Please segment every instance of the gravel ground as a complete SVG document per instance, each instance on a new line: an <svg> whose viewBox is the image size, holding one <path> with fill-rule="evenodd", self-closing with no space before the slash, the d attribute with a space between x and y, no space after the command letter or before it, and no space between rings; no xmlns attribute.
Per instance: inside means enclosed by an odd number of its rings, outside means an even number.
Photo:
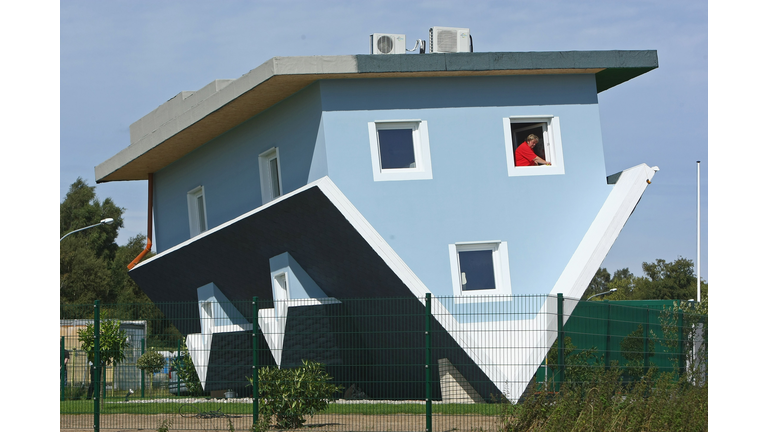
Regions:
<svg viewBox="0 0 768 432"><path fill-rule="evenodd" d="M229 431L229 420L235 430L248 430L252 422L251 416L233 416L229 418L200 419L196 418L185 418L178 415L149 415L114 414L101 416L100 430L114 432L156 431L163 421L170 422L170 431L184 430ZM304 429L312 432L331 431L387 431L400 432L425 430L425 419L423 415L340 415L318 415L308 419ZM433 432L455 431L459 432L494 431L498 429L498 418L485 416L454 416L432 415ZM92 416L61 415L61 432L92 432Z"/></svg>

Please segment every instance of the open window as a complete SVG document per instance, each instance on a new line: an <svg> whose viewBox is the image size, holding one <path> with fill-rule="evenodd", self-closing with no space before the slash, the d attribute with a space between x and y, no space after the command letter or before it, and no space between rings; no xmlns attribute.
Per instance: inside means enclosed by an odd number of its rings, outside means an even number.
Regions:
<svg viewBox="0 0 768 432"><path fill-rule="evenodd" d="M560 131L559 118L554 116L515 116L503 119L506 152L509 177L510 176L549 175L564 174L564 167ZM526 166L516 166L515 153L519 145L526 145L526 139L531 133L539 138L538 144L532 150L539 157L549 162L552 165Z"/></svg>
<svg viewBox="0 0 768 432"><path fill-rule="evenodd" d="M427 122L419 120L398 120L394 121L385 121L369 122L369 137L374 181L413 180L432 178L431 162Z"/></svg>
<svg viewBox="0 0 768 432"><path fill-rule="evenodd" d="M449 245L454 296L458 298L464 298L493 295L511 295L507 246L506 242L493 241L491 242L482 242L460 243Z"/></svg>
<svg viewBox="0 0 768 432"><path fill-rule="evenodd" d="M198 187L188 192L187 196L190 233L190 238L194 237L206 231L207 229L207 218L203 185Z"/></svg>
<svg viewBox="0 0 768 432"><path fill-rule="evenodd" d="M279 153L278 148L274 147L269 150L259 155L259 167L262 199L262 203L265 204L282 195L283 191L282 185Z"/></svg>

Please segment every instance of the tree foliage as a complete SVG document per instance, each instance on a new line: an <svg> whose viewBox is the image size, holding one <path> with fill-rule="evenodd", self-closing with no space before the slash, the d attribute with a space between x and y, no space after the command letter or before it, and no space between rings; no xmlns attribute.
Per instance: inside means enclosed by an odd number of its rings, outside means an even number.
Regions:
<svg viewBox="0 0 768 432"><path fill-rule="evenodd" d="M111 224L102 225L73 234L60 242L60 302L67 304L89 304L98 298L103 304L148 302L150 301L128 275L127 266L144 248L146 237L141 234L129 239L125 246L117 246L118 231L124 226L122 216L126 209L116 205L110 197L100 201L95 193L95 187L88 185L82 178L78 178L70 187L60 207L60 237L81 228L99 223L102 219L111 218L115 221ZM148 254L145 259L152 255Z"/></svg>
<svg viewBox="0 0 768 432"><path fill-rule="evenodd" d="M101 219L112 218L114 222L108 225L101 225L73 234L60 242L60 300L61 304L88 305L99 299L102 304L102 310L113 316L126 320L148 320L149 345L164 346L168 340L176 341L180 334L149 299L128 274L127 265L142 252L147 238L140 234L129 239L125 245L118 246L116 242L119 230L123 225L122 216L126 209L116 205L110 198L99 200L95 193L95 187L89 185L79 177L70 187L60 207L60 237L81 228L99 223ZM92 313L90 308L62 307L61 319L92 318ZM149 258L155 254L150 252L143 259Z"/></svg>
<svg viewBox="0 0 768 432"><path fill-rule="evenodd" d="M126 356L125 352L128 346L127 333L120 329L121 322L118 320L104 320L100 322L99 341L99 359L102 365L108 365L117 364L125 360ZM78 330L78 340L81 344L81 349L86 352L89 361L95 362L95 331L93 323L89 323L85 328Z"/></svg>
<svg viewBox="0 0 768 432"><path fill-rule="evenodd" d="M606 268L599 268L582 297L585 300L595 294L608 291L615 288L616 292L600 297L599 300L647 300L651 299L664 300L687 300L696 297L696 278L693 261L679 256L676 260L669 262L663 259L657 259L653 262L642 262L643 276L635 276L626 268L614 271L612 278ZM706 298L708 287L706 281L701 282L702 298Z"/></svg>

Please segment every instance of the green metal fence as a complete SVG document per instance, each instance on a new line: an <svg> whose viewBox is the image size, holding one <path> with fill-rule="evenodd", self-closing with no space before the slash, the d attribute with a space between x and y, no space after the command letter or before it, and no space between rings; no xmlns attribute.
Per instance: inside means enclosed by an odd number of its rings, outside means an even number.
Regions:
<svg viewBox="0 0 768 432"><path fill-rule="evenodd" d="M563 383L587 380L606 367L620 367L628 383L653 367L680 376L692 365L691 346L699 343L698 361L706 360L706 317L668 312L672 305L580 301L559 296L523 296L483 298L428 297L421 298L387 299L314 299L279 301L253 299L240 302L209 301L189 303L61 305L61 429L248 430L256 425L264 430L278 430L298 418L317 431L398 430L495 430L514 403L536 391L557 391ZM140 370L140 357L149 352L159 352L164 360L156 370Z"/></svg>

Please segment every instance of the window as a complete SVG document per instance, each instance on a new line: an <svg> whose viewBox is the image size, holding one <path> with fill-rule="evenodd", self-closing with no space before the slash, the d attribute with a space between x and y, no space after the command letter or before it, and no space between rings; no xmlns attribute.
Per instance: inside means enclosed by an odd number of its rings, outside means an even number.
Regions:
<svg viewBox="0 0 768 432"><path fill-rule="evenodd" d="M203 185L198 187L188 192L187 198L188 202L188 208L190 231L190 237L194 237L204 232L208 229L207 224L206 210Z"/></svg>
<svg viewBox="0 0 768 432"><path fill-rule="evenodd" d="M482 242L460 243L449 245L454 295L458 298L463 298L492 295L511 295L507 246L506 242L496 241Z"/></svg>
<svg viewBox="0 0 768 432"><path fill-rule="evenodd" d="M509 177L510 176L549 175L564 174L564 169L562 147L560 132L559 118L554 116L515 116L503 119L506 152ZM519 145L524 144L529 133L539 137L539 142L533 149L537 156L551 163L551 165L529 166L515 166L515 151Z"/></svg>
<svg viewBox="0 0 768 432"><path fill-rule="evenodd" d="M431 179L432 174L427 122L419 120L396 120L392 121L385 121L369 122L369 137L374 181L385 181Z"/></svg>
<svg viewBox="0 0 768 432"><path fill-rule="evenodd" d="M259 156L259 164L262 200L263 205L282 195L282 183L278 149L274 147Z"/></svg>

